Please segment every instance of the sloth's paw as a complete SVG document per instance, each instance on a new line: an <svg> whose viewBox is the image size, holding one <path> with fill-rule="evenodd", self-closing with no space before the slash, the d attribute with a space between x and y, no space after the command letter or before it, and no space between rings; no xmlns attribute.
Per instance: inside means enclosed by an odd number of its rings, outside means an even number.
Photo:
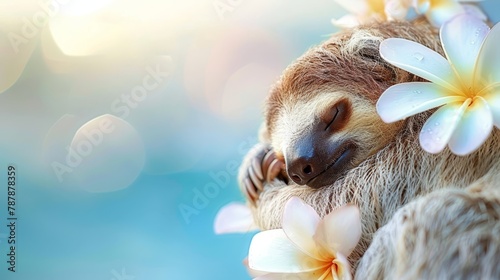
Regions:
<svg viewBox="0 0 500 280"><path fill-rule="evenodd" d="M270 183L276 178L284 180L283 176L285 167L285 163L281 160L277 158L275 153L269 145L258 143L249 151L244 160L239 172L239 184L242 191L249 200L254 204L258 199L260 194L263 190L266 183Z"/></svg>

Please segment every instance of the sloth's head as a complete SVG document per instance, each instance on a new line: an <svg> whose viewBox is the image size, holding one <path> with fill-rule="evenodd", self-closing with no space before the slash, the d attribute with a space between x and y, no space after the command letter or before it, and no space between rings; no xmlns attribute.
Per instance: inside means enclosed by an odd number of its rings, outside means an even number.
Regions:
<svg viewBox="0 0 500 280"><path fill-rule="evenodd" d="M266 103L266 127L273 147L278 157L285 161L288 177L299 185L305 185L315 188L331 184L348 171L379 151L394 139L403 126L404 122L385 124L377 114L375 106L377 100L384 90L397 83L420 79L385 62L379 55L379 44L383 39L391 37L405 38L417 41L431 48L439 51L438 40L430 27L418 24L393 22L376 24L338 33L322 44L311 49L286 69L282 76L271 92Z"/></svg>

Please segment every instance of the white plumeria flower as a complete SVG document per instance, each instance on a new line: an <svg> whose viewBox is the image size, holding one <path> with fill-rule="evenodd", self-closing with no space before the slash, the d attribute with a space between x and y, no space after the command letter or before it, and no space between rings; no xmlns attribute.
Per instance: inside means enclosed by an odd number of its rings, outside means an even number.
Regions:
<svg viewBox="0 0 500 280"><path fill-rule="evenodd" d="M332 23L336 26L343 28L348 28L375 21L394 20L405 20L408 10L413 6L418 13L424 14L431 24L439 28L444 23L459 15L466 14L475 16L483 20L488 20L483 11L476 5L464 4L467 2L479 2L483 0L335 0L338 4L351 13L338 19L333 19Z"/></svg>
<svg viewBox="0 0 500 280"><path fill-rule="evenodd" d="M246 204L235 202L233 202L226 205L220 209L216 215L214 226L214 230L216 234L241 233L245 233L258 230L257 226L254 222L252 214L250 208Z"/></svg>
<svg viewBox="0 0 500 280"><path fill-rule="evenodd" d="M342 17L339 19L333 19L332 23L336 26L343 28L355 27L360 24L368 23L372 21L395 20L403 20L406 16L408 10L413 0L335 0L340 6L347 10L350 14Z"/></svg>
<svg viewBox="0 0 500 280"><path fill-rule="evenodd" d="M381 56L390 63L396 66L430 81L396 84L385 91L377 102L377 110L384 122L394 122L433 108L441 106L425 123L420 134L420 143L423 149L431 153L437 153L443 150L447 144L452 152L458 155L465 155L471 153L482 145L490 134L494 125L500 128L500 53L498 49L500 41L500 25L498 24L491 30L484 22L472 16L462 15L444 24L440 31L442 45L448 60L432 50L417 43L408 40L392 38L383 41L380 46Z"/></svg>
<svg viewBox="0 0 500 280"><path fill-rule="evenodd" d="M285 279L351 279L350 267L347 258L358 243L361 235L361 226L359 209L353 205L345 205L333 211L321 219L314 209L297 197L293 197L286 203L283 218L282 229L264 231L256 234L252 240L249 251L248 261L249 267L254 272L265 272L270 273L254 278L260 280Z"/></svg>
<svg viewBox="0 0 500 280"><path fill-rule="evenodd" d="M429 22L435 26L439 27L456 16L464 14L469 14L477 17L483 20L486 20L486 16L477 6L464 4L461 3L468 2L479 2L483 0L413 0L413 5L418 13L425 15Z"/></svg>

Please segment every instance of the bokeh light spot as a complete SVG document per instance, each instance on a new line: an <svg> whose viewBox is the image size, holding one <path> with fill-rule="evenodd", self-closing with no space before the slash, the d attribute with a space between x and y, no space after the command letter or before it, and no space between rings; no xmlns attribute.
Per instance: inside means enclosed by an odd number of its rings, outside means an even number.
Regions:
<svg viewBox="0 0 500 280"><path fill-rule="evenodd" d="M74 180L78 187L90 192L111 192L126 188L133 183L140 173L144 165L145 157L143 142L136 130L127 122L110 114L106 114L93 119L82 126L76 133L69 147L66 160L66 164L73 169Z"/></svg>

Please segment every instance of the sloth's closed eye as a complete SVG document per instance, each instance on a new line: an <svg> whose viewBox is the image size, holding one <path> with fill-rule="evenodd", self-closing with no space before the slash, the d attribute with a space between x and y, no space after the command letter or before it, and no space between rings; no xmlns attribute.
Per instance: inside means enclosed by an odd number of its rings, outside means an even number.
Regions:
<svg viewBox="0 0 500 280"><path fill-rule="evenodd" d="M338 102L324 113L321 117L324 124L326 124L324 130L338 131L340 129L346 124L348 119L350 115L350 103L346 100L341 100Z"/></svg>
<svg viewBox="0 0 500 280"><path fill-rule="evenodd" d="M330 127L337 118L337 117L339 113L338 107L335 107L334 112L335 110L334 115L332 119L327 125L325 129L326 130Z"/></svg>

